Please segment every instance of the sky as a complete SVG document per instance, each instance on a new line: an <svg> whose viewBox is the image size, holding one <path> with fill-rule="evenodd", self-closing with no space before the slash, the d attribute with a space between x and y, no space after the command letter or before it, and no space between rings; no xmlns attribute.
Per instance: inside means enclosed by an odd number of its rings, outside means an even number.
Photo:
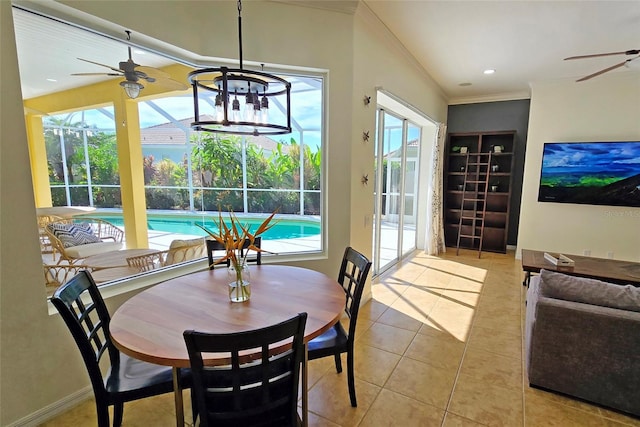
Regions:
<svg viewBox="0 0 640 427"><path fill-rule="evenodd" d="M544 144L543 167L543 173L550 173L588 171L597 172L612 171L625 172L630 176L640 173L640 142L587 142L585 143L548 143Z"/></svg>

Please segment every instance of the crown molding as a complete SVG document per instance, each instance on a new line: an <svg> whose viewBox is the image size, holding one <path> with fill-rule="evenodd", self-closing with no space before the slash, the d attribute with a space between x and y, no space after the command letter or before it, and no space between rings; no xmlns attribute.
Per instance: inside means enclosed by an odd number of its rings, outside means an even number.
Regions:
<svg viewBox="0 0 640 427"><path fill-rule="evenodd" d="M471 97L462 97L452 98L448 100L448 105L455 105L468 104L481 103L492 102L509 101L527 99L531 99L531 93L523 91L524 92L515 92L499 94L495 94Z"/></svg>
<svg viewBox="0 0 640 427"><path fill-rule="evenodd" d="M336 0L269 0L273 2L312 8L349 14L353 15L358 7L359 0L342 0L344 1Z"/></svg>

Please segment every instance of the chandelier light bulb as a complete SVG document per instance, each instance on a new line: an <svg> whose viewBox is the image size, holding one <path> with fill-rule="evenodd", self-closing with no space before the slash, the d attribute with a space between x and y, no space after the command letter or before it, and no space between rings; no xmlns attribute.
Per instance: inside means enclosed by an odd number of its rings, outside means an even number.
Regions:
<svg viewBox="0 0 640 427"><path fill-rule="evenodd" d="M244 113L244 121L251 122L255 121L254 120L254 113L252 104L248 104L245 106Z"/></svg>
<svg viewBox="0 0 640 427"><path fill-rule="evenodd" d="M232 103L232 120L236 122L240 121L240 104L238 99L237 98L237 93L236 91L234 99Z"/></svg>
<svg viewBox="0 0 640 427"><path fill-rule="evenodd" d="M260 98L257 91L253 98L253 104L252 106L255 112L259 112L261 109L261 105Z"/></svg>

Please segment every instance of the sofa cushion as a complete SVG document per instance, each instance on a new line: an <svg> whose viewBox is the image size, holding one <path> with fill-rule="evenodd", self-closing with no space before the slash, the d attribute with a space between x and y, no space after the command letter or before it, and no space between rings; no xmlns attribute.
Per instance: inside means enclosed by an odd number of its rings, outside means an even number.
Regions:
<svg viewBox="0 0 640 427"><path fill-rule="evenodd" d="M97 243L102 241L93 232L90 224L78 223L74 224L60 223L49 223L47 226L52 233L60 240L65 248L93 243Z"/></svg>
<svg viewBox="0 0 640 427"><path fill-rule="evenodd" d="M65 251L68 256L75 259L84 258L94 255L102 254L107 252L116 251L122 249L122 243L120 242L101 241L97 243L92 243L76 246L71 247L66 249Z"/></svg>
<svg viewBox="0 0 640 427"><path fill-rule="evenodd" d="M604 282L599 280L577 277L542 269L540 273L540 285L539 290L541 296L607 307L640 312L640 289L631 285L620 285Z"/></svg>
<svg viewBox="0 0 640 427"><path fill-rule="evenodd" d="M204 238L194 238L196 239L184 240L178 239L174 240L170 243L169 250L165 261L165 265L171 265L179 262L183 262L187 260L202 257L205 248L204 243ZM190 258L186 256L187 251L182 251L179 249L195 247L193 246L201 246L201 251L193 251Z"/></svg>

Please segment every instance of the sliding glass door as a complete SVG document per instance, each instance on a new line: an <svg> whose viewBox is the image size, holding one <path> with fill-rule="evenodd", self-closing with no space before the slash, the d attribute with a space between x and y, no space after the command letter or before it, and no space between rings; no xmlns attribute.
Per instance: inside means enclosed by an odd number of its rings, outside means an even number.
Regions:
<svg viewBox="0 0 640 427"><path fill-rule="evenodd" d="M407 120L384 110L379 108L377 118L375 167L374 210L374 233L373 240L374 274L378 274L396 263L404 255L413 251L416 246L417 197L418 184L420 128Z"/></svg>

